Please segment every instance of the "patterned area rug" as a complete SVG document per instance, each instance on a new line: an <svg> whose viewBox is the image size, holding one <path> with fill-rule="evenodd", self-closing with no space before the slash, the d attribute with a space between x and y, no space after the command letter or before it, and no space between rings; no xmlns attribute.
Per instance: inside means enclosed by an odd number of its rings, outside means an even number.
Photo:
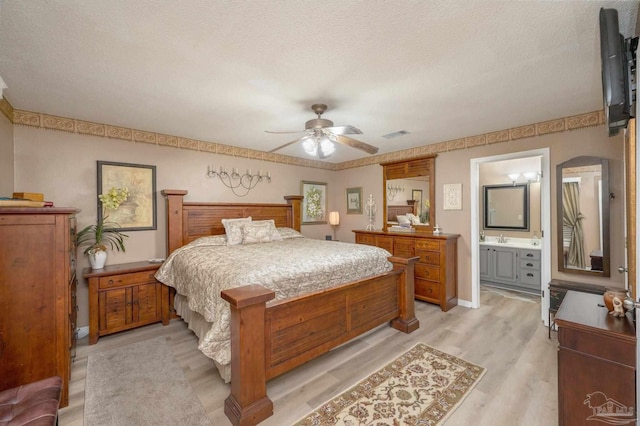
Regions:
<svg viewBox="0 0 640 426"><path fill-rule="evenodd" d="M211 424L199 399L192 389L180 366L163 336L88 356L86 377L84 419L84 425L89 426L175 425L210 426Z"/></svg>
<svg viewBox="0 0 640 426"><path fill-rule="evenodd" d="M295 426L322 425L441 425L461 403L486 372L486 369L423 344L419 343L407 352L339 396L329 401L301 420Z"/></svg>

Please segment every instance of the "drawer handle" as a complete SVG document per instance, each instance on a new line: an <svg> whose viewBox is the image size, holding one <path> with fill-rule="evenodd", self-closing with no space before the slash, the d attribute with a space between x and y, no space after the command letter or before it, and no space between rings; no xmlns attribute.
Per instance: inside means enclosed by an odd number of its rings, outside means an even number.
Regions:
<svg viewBox="0 0 640 426"><path fill-rule="evenodd" d="M108 284L113 284L114 282L111 278L108 282Z"/></svg>
<svg viewBox="0 0 640 426"><path fill-rule="evenodd" d="M526 266L531 267L535 266L534 265L530 263L527 263Z"/></svg>
<svg viewBox="0 0 640 426"><path fill-rule="evenodd" d="M428 291L428 293L433 293L433 289L430 288L426 291Z"/></svg>
<svg viewBox="0 0 640 426"><path fill-rule="evenodd" d="M533 257L533 254L532 253L528 253L527 252L526 257Z"/></svg>
<svg viewBox="0 0 640 426"><path fill-rule="evenodd" d="M531 273L530 273L525 274L529 277L533 277L534 275Z"/></svg>

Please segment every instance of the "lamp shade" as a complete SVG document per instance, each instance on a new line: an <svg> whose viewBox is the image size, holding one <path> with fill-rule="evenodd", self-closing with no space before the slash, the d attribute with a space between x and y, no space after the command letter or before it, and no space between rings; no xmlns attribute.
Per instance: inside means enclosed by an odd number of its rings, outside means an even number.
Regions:
<svg viewBox="0 0 640 426"><path fill-rule="evenodd" d="M333 226L339 225L339 212L335 211L333 211L329 213L329 224Z"/></svg>

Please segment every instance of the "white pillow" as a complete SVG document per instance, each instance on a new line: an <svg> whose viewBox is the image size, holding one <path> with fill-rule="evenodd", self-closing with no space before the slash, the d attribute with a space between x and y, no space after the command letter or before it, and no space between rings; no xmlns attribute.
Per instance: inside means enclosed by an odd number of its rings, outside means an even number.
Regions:
<svg viewBox="0 0 640 426"><path fill-rule="evenodd" d="M270 242L272 233L275 228L273 224L266 221L261 223L252 222L243 224L242 229L243 238L242 239L242 244L254 244L259 243Z"/></svg>
<svg viewBox="0 0 640 426"><path fill-rule="evenodd" d="M243 239L242 226L244 224L251 223L252 219L250 216L246 218L242 218L222 219L221 221L224 227L227 241L227 245L237 245L241 244Z"/></svg>
<svg viewBox="0 0 640 426"><path fill-rule="evenodd" d="M280 241L283 239L276 227L273 219L269 219L271 220L262 220L252 221L251 224L266 224L269 230L269 241Z"/></svg>
<svg viewBox="0 0 640 426"><path fill-rule="evenodd" d="M421 224L420 219L419 217L411 213L409 213L406 215L409 219L411 224L415 225L417 224Z"/></svg>
<svg viewBox="0 0 640 426"><path fill-rule="evenodd" d="M397 215L397 220L400 225L405 224L410 224L411 222L409 218L405 215Z"/></svg>
<svg viewBox="0 0 640 426"><path fill-rule="evenodd" d="M304 238L304 236L299 232L291 228L285 227L281 227L277 229L282 239L299 238Z"/></svg>

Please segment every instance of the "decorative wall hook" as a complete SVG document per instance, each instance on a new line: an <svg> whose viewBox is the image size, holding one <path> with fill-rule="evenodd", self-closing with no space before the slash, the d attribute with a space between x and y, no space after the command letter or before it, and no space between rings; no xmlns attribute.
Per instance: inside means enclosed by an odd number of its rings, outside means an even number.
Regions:
<svg viewBox="0 0 640 426"><path fill-rule="evenodd" d="M257 184L264 180L268 183L271 183L271 173L268 171L258 170L257 174L252 174L252 169L247 169L246 173L240 174L237 168L232 168L230 172L226 167L220 167L219 171L216 171L214 167L208 166L206 176L213 179L217 177L225 186L231 189L234 194L239 197L243 197L247 195L251 189L255 188Z"/></svg>

